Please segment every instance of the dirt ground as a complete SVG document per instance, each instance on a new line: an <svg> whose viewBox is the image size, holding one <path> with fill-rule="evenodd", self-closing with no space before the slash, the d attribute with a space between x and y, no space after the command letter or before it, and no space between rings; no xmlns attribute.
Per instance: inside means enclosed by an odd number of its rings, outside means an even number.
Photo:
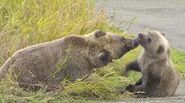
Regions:
<svg viewBox="0 0 185 103"><path fill-rule="evenodd" d="M137 33L145 30L146 29L152 29L161 31L166 33L166 36L170 42L170 44L174 47L179 48L185 50L185 4L185 0L96 0L96 6L98 9L102 9L106 11L107 12L109 17L117 27L119 27L124 30L126 30L130 33L137 34Z"/></svg>
<svg viewBox="0 0 185 103"><path fill-rule="evenodd" d="M152 29L161 31L166 33L166 36L172 46L180 49L185 50L185 0L96 0L96 6L98 9L102 9L106 11L107 12L110 19L116 26L123 30L129 31L127 32L129 33L136 34L145 30L146 29ZM176 93L176 96L171 97L159 98L130 98L123 101L119 101L116 103L175 103L173 102L180 103L185 103L185 80L181 80L180 84Z"/></svg>
<svg viewBox="0 0 185 103"><path fill-rule="evenodd" d="M174 102L179 103L185 103L185 80L181 80L181 81L176 92L176 95L172 97L155 98L130 98L126 99L123 101L117 102L120 103L176 103Z"/></svg>

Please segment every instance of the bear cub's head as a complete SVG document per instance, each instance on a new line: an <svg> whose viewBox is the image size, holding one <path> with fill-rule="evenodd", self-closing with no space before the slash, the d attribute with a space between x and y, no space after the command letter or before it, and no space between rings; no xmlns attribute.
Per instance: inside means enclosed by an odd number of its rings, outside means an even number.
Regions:
<svg viewBox="0 0 185 103"><path fill-rule="evenodd" d="M169 51L170 46L166 38L165 39L165 34L158 31L151 30L147 33L139 33L137 39L140 45L144 48L145 52L149 52L151 56L152 54L156 56L157 56L168 53Z"/></svg>

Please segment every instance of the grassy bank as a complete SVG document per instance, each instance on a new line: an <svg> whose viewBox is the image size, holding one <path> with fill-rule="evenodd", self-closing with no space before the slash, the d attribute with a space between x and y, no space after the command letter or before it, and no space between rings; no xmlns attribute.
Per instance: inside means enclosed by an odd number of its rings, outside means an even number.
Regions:
<svg viewBox="0 0 185 103"><path fill-rule="evenodd" d="M97 29L114 32L123 35L128 36L121 31L111 25L107 18L105 13L101 11L95 11L94 4L94 0L0 0L0 65L2 65L7 58L12 55L15 51L25 47L31 45L63 37L64 36L72 34L77 34L81 35L93 31ZM112 63L105 67L96 70L93 74L86 78L80 79L73 83L65 81L60 84L65 86L63 91L59 91L47 93L43 90L36 92L25 91L20 88L15 88L11 81L0 81L0 102L11 102L23 103L27 102L40 103L45 103L49 102L53 103L60 102L92 102L108 100L115 100L124 98L131 95L130 93L121 93L124 89L127 84L134 82L138 78L139 74L133 73L127 78L120 75L125 65L129 62L135 59L139 54L141 47L140 47L130 52L122 58ZM172 51L172 58L178 70L182 76L185 75L185 52L174 49Z"/></svg>

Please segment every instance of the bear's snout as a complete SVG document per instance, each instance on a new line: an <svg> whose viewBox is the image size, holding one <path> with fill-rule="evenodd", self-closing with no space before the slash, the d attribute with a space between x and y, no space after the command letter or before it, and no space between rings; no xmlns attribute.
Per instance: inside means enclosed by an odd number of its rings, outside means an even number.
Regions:
<svg viewBox="0 0 185 103"><path fill-rule="evenodd" d="M137 46L139 45L139 41L137 39L133 39L132 44L132 45Z"/></svg>
<svg viewBox="0 0 185 103"><path fill-rule="evenodd" d="M143 33L139 33L138 35L138 39L139 37L140 39L144 37L144 34Z"/></svg>
<svg viewBox="0 0 185 103"><path fill-rule="evenodd" d="M146 42L145 38L146 40L146 35L142 33L139 33L137 37L137 39L138 43L142 45L143 46Z"/></svg>

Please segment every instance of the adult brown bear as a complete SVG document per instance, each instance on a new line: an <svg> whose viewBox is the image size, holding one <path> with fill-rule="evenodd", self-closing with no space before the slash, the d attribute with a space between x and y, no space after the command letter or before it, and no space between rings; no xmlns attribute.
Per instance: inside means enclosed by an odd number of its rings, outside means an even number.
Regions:
<svg viewBox="0 0 185 103"><path fill-rule="evenodd" d="M76 80L84 75L89 74L95 68L101 67L106 65L114 59L118 59L130 50L138 46L138 44L135 39L125 39L124 37L108 32L98 31L93 32L82 36L72 35L56 40L35 45L27 47L16 52L4 63L0 69L0 78L4 78L9 71L13 76L13 77L20 87L29 88L38 87L42 85L46 86L47 90L54 90L58 88L60 83L64 78L68 78L72 81Z"/></svg>

